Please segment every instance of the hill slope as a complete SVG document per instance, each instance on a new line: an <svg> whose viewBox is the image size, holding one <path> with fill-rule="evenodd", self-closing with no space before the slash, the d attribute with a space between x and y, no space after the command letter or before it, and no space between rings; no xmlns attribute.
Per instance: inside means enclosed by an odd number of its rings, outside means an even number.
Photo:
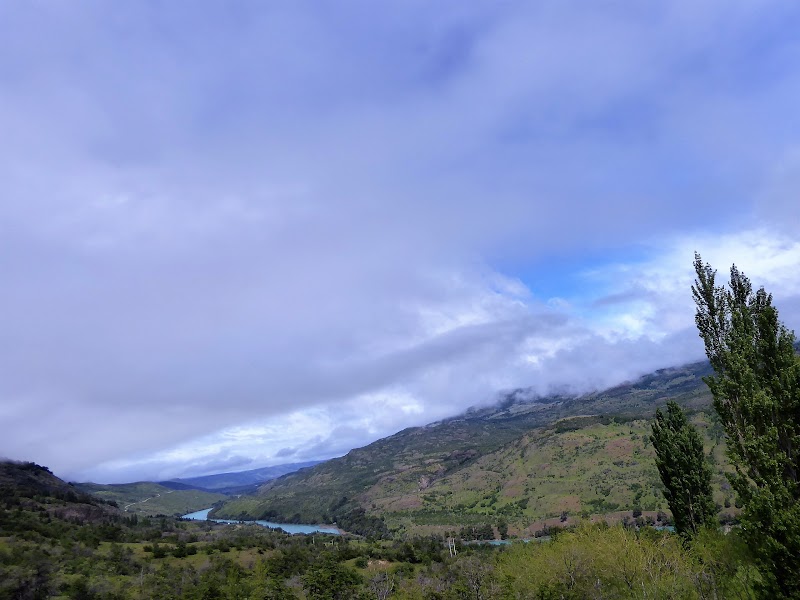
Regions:
<svg viewBox="0 0 800 600"><path fill-rule="evenodd" d="M215 503L228 498L223 494L193 489L175 490L153 482L138 482L129 484L101 484L87 483L75 484L75 488L79 490L107 501L116 503L123 511L146 516L165 515L180 515L210 507Z"/></svg>
<svg viewBox="0 0 800 600"><path fill-rule="evenodd" d="M556 396L531 399L524 389L509 394L496 406L469 411L462 416L418 428L410 428L312 468L268 482L255 494L227 502L215 513L219 516L302 520L312 522L338 520L357 508L384 518L391 526L452 525L487 516L510 518L522 527L531 520L557 514L562 510L604 510L647 501L655 507L658 496L652 460L643 456L647 429L645 421L669 398L696 412L710 407L711 398L701 378L711 372L706 362L656 372L633 383L578 397ZM617 483L603 484L618 472L630 489L625 494ZM532 484L538 467L542 471L541 484Z"/></svg>
<svg viewBox="0 0 800 600"><path fill-rule="evenodd" d="M87 522L102 522L120 517L121 513L114 502L95 497L73 485L65 482L54 475L49 469L31 462L0 461L0 499L7 510L16 507L21 509L40 512L63 519L71 519Z"/></svg>

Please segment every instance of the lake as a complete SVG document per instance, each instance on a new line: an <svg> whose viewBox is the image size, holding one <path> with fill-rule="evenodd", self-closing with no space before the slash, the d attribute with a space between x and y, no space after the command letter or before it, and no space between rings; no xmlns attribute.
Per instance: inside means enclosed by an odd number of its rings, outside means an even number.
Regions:
<svg viewBox="0 0 800 600"><path fill-rule="evenodd" d="M320 533L338 535L341 533L335 526L329 525L294 524L273 522L261 520L249 521L218 519L209 519L208 515L213 508L209 508L184 515L181 518L198 521L204 521L208 520L219 523L236 524L255 524L274 529L280 529L290 534L309 534Z"/></svg>

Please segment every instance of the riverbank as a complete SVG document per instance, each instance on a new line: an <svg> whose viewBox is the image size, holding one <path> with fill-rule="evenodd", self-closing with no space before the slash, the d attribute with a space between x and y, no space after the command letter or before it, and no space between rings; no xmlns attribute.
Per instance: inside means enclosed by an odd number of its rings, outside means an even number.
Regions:
<svg viewBox="0 0 800 600"><path fill-rule="evenodd" d="M291 534L311 534L320 533L334 535L341 535L345 533L334 525L302 524L284 523L280 523L262 520L242 520L220 519L209 519L208 516L212 509L212 507L198 511L193 512L182 516L183 519L198 521L210 521L218 523L233 524L254 524L273 529L280 529L285 532Z"/></svg>

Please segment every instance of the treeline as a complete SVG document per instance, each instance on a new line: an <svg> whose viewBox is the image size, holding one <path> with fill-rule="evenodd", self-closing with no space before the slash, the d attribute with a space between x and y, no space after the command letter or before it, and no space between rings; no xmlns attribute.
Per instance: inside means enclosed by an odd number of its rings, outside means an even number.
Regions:
<svg viewBox="0 0 800 600"><path fill-rule="evenodd" d="M44 503L77 503L95 506L107 505L117 508L117 502L107 501L75 489L70 484L66 484L54 477L48 468L32 462L24 462L2 461L2 470L0 470L0 502L7 508L22 505L26 499ZM54 481L58 482L55 486Z"/></svg>
<svg viewBox="0 0 800 600"><path fill-rule="evenodd" d="M32 543L10 536L11 542L0 548L0 599L66 597L70 598L128 600L184 598L193 599L356 599L509 600L519 598L748 598L760 579L738 535L705 531L688 545L677 535L645 528L583 524L572 530L555 532L551 542L516 543L504 548L458 544L452 557L442 538L422 537L400 541L362 541L330 536L291 536L256 526L235 526L176 523L157 542L132 545L113 541L96 546L49 538Z"/></svg>
<svg viewBox="0 0 800 600"><path fill-rule="evenodd" d="M475 541L480 540L491 540L495 539L495 534L494 529L491 524L487 523L481 523L483 524L469 525L461 528L458 534L458 537L463 540ZM507 533L507 526L506 528L506 535Z"/></svg>
<svg viewBox="0 0 800 600"><path fill-rule="evenodd" d="M333 521L343 530L372 539L387 539L390 535L389 531L385 523L381 518L369 515L366 512L363 508L358 507L352 510L333 517Z"/></svg>
<svg viewBox="0 0 800 600"><path fill-rule="evenodd" d="M390 532L383 519L366 513L365 509L350 501L346 496L331 504L327 512L319 515L304 515L300 513L295 513L291 515L286 515L274 510L266 510L259 516L259 520L264 520L294 524L306 522L312 522L334 523L341 529L353 534L372 539L386 539L390 538ZM248 521L251 517L243 513L239 519Z"/></svg>
<svg viewBox="0 0 800 600"><path fill-rule="evenodd" d="M0 600L61 597L84 599L136 600L181 598L196 599L354 599L509 600L519 598L747 598L761 581L746 547L735 530L728 536L705 530L689 542L674 534L643 528L584 524L571 531L553 530L551 541L513 544L503 549L488 545L449 544L442 536L390 540L327 535L293 536L254 525L228 525L106 514L100 522L77 517L58 517L61 507L24 498L22 503L0 504ZM455 535L464 541L494 538L504 523L476 523ZM364 516L351 509L344 514L354 513L354 523ZM78 506L62 507L69 515Z"/></svg>

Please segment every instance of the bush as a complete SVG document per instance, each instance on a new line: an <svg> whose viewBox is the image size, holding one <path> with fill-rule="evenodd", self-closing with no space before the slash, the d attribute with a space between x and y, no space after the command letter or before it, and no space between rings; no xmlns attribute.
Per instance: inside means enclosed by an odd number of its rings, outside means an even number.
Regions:
<svg viewBox="0 0 800 600"><path fill-rule="evenodd" d="M713 597L712 590L716 590L719 598L747 597L753 586L753 569L747 566L745 554L736 536L724 536L713 531L702 531L688 553L680 536L647 528L638 531L618 526L611 527L584 523L573 530L563 532L549 543L515 544L497 556L498 580L507 582L508 598L690 598Z"/></svg>

